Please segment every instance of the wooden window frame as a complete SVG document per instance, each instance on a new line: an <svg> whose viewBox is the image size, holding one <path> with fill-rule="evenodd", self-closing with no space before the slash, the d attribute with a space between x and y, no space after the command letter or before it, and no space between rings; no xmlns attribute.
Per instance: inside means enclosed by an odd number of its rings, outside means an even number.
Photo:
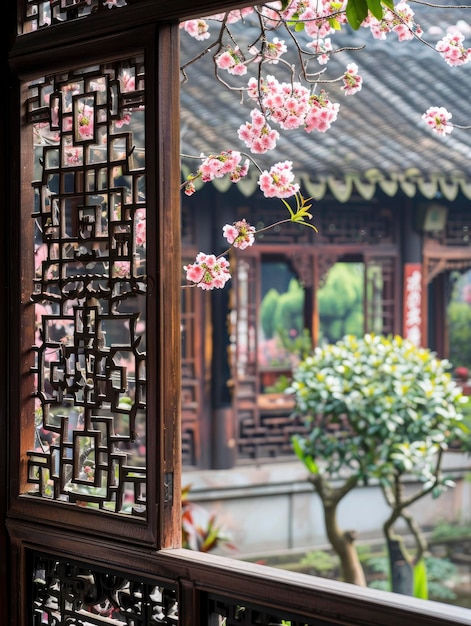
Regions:
<svg viewBox="0 0 471 626"><path fill-rule="evenodd" d="M0 274L0 291L5 295L0 305L0 330L4 351L0 361L2 402L0 409L0 421L4 434L0 441L0 472L11 480L0 480L0 512L7 521L8 534L0 528L0 549L6 557L0 562L0 601L8 622L21 626L32 623L28 603L32 577L27 567L29 554L36 550L49 551L59 559L81 559L93 566L105 564L115 570L172 581L179 588L182 626L196 626L209 623L204 609L209 595L228 597L235 603L253 602L319 623L395 626L402 621L420 626L466 624L470 613L449 607L438 608L410 598L405 602L391 594L375 594L340 583L278 572L264 567L179 549L180 539L179 468L180 420L179 370L180 337L179 326L180 238L178 213L180 173L178 149L178 28L175 21L251 4L247 2L176 0L145 0L137 3L127 15L124 31L120 11L86 22L86 34L72 23L18 37L14 36L18 16L16 0L8 0L5 40L12 43L3 65L10 89L6 114L0 122L0 140L4 148L0 163L3 181L2 196L6 212L1 253L5 271ZM26 426L18 421L22 393L26 393L21 374L30 367L26 354L17 350L24 332L19 313L30 293L29 276L21 276L21 238L26 236L15 209L21 206L22 190L29 194L30 178L20 183L20 82L69 66L82 67L97 57L90 44L103 36L114 56L144 49L159 62L147 68L156 78L148 98L161 104L154 122L149 115L146 135L158 138L154 147L148 145L150 196L155 198L156 218L162 226L151 262L155 285L148 295L156 325L153 340L158 349L150 357L151 375L158 381L149 406L162 417L149 433L159 441L149 477L149 502L153 509L138 533L133 522L71 510L66 506L35 502L20 495L21 485L18 463L25 451L20 432ZM173 498L165 504L164 476L174 473ZM118 32L135 38L130 44L117 36Z"/></svg>

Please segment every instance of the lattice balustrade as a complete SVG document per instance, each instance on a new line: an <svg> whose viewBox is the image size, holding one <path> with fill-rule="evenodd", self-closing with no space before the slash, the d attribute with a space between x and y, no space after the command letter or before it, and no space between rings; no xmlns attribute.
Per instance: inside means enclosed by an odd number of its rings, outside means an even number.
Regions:
<svg viewBox="0 0 471 626"><path fill-rule="evenodd" d="M52 25L71 21L81 19L97 12L103 12L108 11L112 7L123 7L129 4L130 0L110 0L108 3L101 0L24 0L22 20L22 34L43 29ZM141 0L132 0L134 4Z"/></svg>
<svg viewBox="0 0 471 626"><path fill-rule="evenodd" d="M144 165L144 63L141 57L44 78L30 84L27 114L34 142L35 168L33 217L34 221L35 275L31 298L35 306L36 326L34 381L36 436L35 448L29 452L29 482L32 492L41 497L145 516L146 471L145 467L146 391L145 321L146 299L146 215Z"/></svg>
<svg viewBox="0 0 471 626"><path fill-rule="evenodd" d="M164 626L174 626L179 623L177 595L175 588L160 581L139 580L110 570L98 570L87 565L59 559L52 559L44 555L35 554L33 558L32 600L34 625L84 624L96 626L125 624L129 626L147 626L151 624L160 624Z"/></svg>
<svg viewBox="0 0 471 626"><path fill-rule="evenodd" d="M302 618L298 618L290 612L277 611L272 608L252 606L247 603L239 603L228 598L221 598L211 595L208 600L208 614L211 620L210 624L225 626L281 626L288 624L291 626L331 626L332 622L316 618L315 620L307 620Z"/></svg>

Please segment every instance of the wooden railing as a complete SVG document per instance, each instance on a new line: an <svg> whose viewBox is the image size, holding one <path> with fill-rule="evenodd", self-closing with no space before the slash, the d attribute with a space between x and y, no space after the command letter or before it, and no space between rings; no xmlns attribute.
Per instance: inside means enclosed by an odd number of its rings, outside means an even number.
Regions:
<svg viewBox="0 0 471 626"><path fill-rule="evenodd" d="M387 592L361 588L348 584L302 574L296 574L268 567L200 553L196 554L183 550L172 550L160 553L159 558L164 558L167 565L171 564L185 591L181 604L181 623L187 626L225 624L225 626L282 624L283 620L292 626L330 626L334 625L353 626L445 626L460 624L471 624L471 610L429 601L420 600ZM193 619L200 611L200 621ZM220 617L226 617L227 621L223 622Z"/></svg>
<svg viewBox="0 0 471 626"><path fill-rule="evenodd" d="M112 551L109 544L97 538L78 536L71 542L70 534L58 529L52 534L48 528L24 522L9 523L12 540L23 557L25 575L20 586L27 591L26 611L16 624L68 623L107 624L142 626L153 624L177 626L331 626L446 626L471 624L471 610L463 608L360 587L327 579L275 569L267 566L181 549L155 551L122 544ZM97 614L108 605L112 610L106 615Z"/></svg>

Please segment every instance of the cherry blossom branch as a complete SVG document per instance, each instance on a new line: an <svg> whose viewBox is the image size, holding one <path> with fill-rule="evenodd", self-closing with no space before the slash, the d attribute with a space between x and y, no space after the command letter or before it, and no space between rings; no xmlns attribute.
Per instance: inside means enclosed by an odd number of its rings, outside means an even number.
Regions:
<svg viewBox="0 0 471 626"><path fill-rule="evenodd" d="M194 263L184 266L186 277L192 284L181 286L186 288L193 287L199 287L204 290L211 290L215 288L223 288L231 276L229 270L229 261L224 257L234 248L244 250L254 244L257 235L268 230L290 222L294 222L309 227L318 232L317 227L305 220L312 220L312 215L309 211L312 205L308 204L311 198L304 198L298 191L295 195L296 201L296 207L294 211L286 200L282 200L288 210L290 217L276 222L257 230L244 219L231 224L226 224L223 228L223 235L231 245L226 250L218 255L208 254L201 252L197 255Z"/></svg>
<svg viewBox="0 0 471 626"><path fill-rule="evenodd" d="M284 131L302 128L307 133L328 131L337 118L340 105L331 101L325 89L314 90L318 86L343 81L342 89L346 95L353 95L363 87L356 63L348 64L343 75L336 78L327 78L324 67L313 72L309 64L315 60L322 66L327 64L331 55L344 51L361 51L365 46L332 48L330 37L348 22L355 30L363 26L369 28L374 38L383 39L390 33L395 33L400 41L415 39L439 53L449 66L463 65L471 60L471 48L464 48L462 32L449 32L434 46L423 39L422 29L414 20L414 12L405 0L400 0L395 6L392 0L384 0L380 3L366 3L362 0L351 0L332 11L329 2L299 2L284 0L279 9L269 3L208 17L220 24L217 37L198 54L182 65L181 70L186 81L186 67L212 52L215 79L230 90L240 92L242 101L245 96L254 102L249 121L239 127L237 136L249 149L252 154L263 154L275 148L280 135L276 127ZM195 181L208 182L227 175L235 184L247 175L250 162L261 172L257 183L266 198L279 197L289 211L289 217L257 231L244 220L223 227L223 233L231 245L227 251L218 256L199 253L195 263L185 266L187 279L203 289L222 288L230 277L229 264L224 255L233 247L242 249L253 244L256 236L265 230L289 222L297 222L317 230L310 222L309 203L300 193L289 161L280 162L263 171L251 156L234 150L228 150L216 155L193 157L203 160L195 174L190 174L180 187L189 196L196 192ZM450 121L452 114L442 107L432 106L421 117L436 134L447 135L455 128L469 130L471 126L455 125ZM255 14L259 31L246 49L242 47L229 25L241 20L251 13ZM206 19L186 21L180 26L196 39L204 40L210 37ZM255 72L245 85L234 86L222 77L223 70L236 77L244 77L251 65ZM296 63L284 58L287 48L284 41L270 35L279 31L285 33L294 47ZM285 83L266 71L267 67L280 67L290 75ZM302 29L309 42L302 45L297 35ZM297 201L295 210L286 200L294 195ZM412 0L419 4L446 8L420 0ZM455 8L466 8L457 4Z"/></svg>

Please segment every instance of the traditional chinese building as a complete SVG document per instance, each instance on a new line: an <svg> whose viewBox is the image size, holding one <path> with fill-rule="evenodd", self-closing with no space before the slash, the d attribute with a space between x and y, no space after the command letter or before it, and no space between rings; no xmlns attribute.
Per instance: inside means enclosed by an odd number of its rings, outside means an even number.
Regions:
<svg viewBox="0 0 471 626"><path fill-rule="evenodd" d="M264 232L252 248L231 256L233 279L225 293L202 294L198 289L183 289L184 456L186 465L211 468L284 457L290 454L290 436L303 426L292 418L290 400L281 391L285 377L289 378L294 355L311 343L334 341L344 333L396 333L437 351L439 357L450 357L447 310L456 279L471 266L471 167L471 131L456 129L447 137L435 135L420 117L430 105L444 106L453 112L452 122L467 124L470 92L469 66L451 69L434 49L419 42L376 41L362 29L337 43L349 48L330 60L325 76L341 77L347 63L356 62L365 84L361 92L346 98L338 83L326 84L331 100L341 103L338 118L327 133L285 132L274 155L262 155L261 165L291 159L305 197L312 197L313 223L320 232L290 223ZM222 178L183 201L183 250L186 263L199 251L220 253L225 249L221 233L223 224L244 218L259 229L288 217L282 202L264 198L257 185L258 171L253 166L248 177L236 185ZM182 88L182 152L186 154L216 153L234 146L239 125L244 121L239 99L214 82L210 65L196 65L187 67L188 81ZM443 34L430 26L426 14L417 7L418 21L432 46ZM182 37L183 60L194 52L194 43ZM269 328L274 315L287 334L284 338ZM196 171L198 161L184 160L184 173ZM348 299L355 288L357 303L347 317ZM247 120L252 105L246 102ZM359 49L366 44L366 54Z"/></svg>

